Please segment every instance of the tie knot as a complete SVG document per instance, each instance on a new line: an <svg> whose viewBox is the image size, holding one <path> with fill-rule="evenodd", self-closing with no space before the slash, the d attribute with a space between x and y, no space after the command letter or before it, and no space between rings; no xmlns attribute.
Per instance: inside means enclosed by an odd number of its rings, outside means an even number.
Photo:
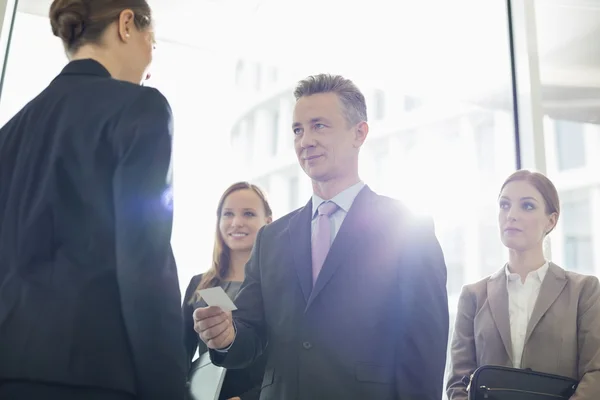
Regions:
<svg viewBox="0 0 600 400"><path fill-rule="evenodd" d="M321 215L329 216L333 214L338 208L337 204L333 202L328 201L321 204L318 208L318 214Z"/></svg>

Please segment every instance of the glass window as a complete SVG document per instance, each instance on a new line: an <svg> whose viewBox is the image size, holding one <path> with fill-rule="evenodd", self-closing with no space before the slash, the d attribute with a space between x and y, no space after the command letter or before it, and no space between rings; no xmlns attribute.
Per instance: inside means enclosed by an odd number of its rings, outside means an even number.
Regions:
<svg viewBox="0 0 600 400"><path fill-rule="evenodd" d="M240 87L244 85L244 68L245 66L243 61L239 60L236 66L235 74L236 74L235 78L235 82L237 86L241 86Z"/></svg>
<svg viewBox="0 0 600 400"><path fill-rule="evenodd" d="M564 267L574 271L586 274L595 274L595 269L591 262L593 258L592 237L589 235L584 235L578 234L576 235L564 235Z"/></svg>
<svg viewBox="0 0 600 400"><path fill-rule="evenodd" d="M480 256L480 275L483 277L491 275L498 271L504 264L498 264L496 260L500 260L503 259L505 253L505 249L500 239L499 228L495 222L493 223L490 222L482 225L480 228L483 237L489 238L496 237L497 241L485 240L479 244ZM493 210L497 213L497 208Z"/></svg>
<svg viewBox="0 0 600 400"><path fill-rule="evenodd" d="M422 99L412 96L406 96L404 100L404 111L409 112L421 107L422 103L423 103Z"/></svg>
<svg viewBox="0 0 600 400"><path fill-rule="evenodd" d="M484 171L494 171L496 158L494 148L494 136L493 132L495 128L494 116L487 113L483 113L482 118L478 121L474 121L476 128L474 129L476 148L476 155L478 168Z"/></svg>
<svg viewBox="0 0 600 400"><path fill-rule="evenodd" d="M255 89L259 92L262 87L262 69L260 65L256 65L255 70Z"/></svg>
<svg viewBox="0 0 600 400"><path fill-rule="evenodd" d="M384 174L388 173L387 168L389 168L390 158L390 154L394 152L391 148L391 141L389 137L385 140L381 140L375 145L368 146L363 153L361 162L368 166L366 166L363 178L367 180L376 191L385 188L376 182L371 182Z"/></svg>
<svg viewBox="0 0 600 400"><path fill-rule="evenodd" d="M269 78L271 83L276 83L278 79L278 72L276 68L272 67L270 70Z"/></svg>
<svg viewBox="0 0 600 400"><path fill-rule="evenodd" d="M373 119L380 120L384 118L385 114L385 108L386 106L385 101L385 96L383 90L375 90L373 97Z"/></svg>
<svg viewBox="0 0 600 400"><path fill-rule="evenodd" d="M270 181L269 177L263 177L265 178L260 178L253 181L251 182L260 188L267 196L267 198L270 202L270 194L269 196L270 190Z"/></svg>
<svg viewBox="0 0 600 400"><path fill-rule="evenodd" d="M578 200L563 201L562 210L563 228L562 233L564 244L564 255L563 264L565 268L582 273L591 274L595 272L593 244L593 236L592 227L590 221L591 208L590 199L590 190L581 192ZM572 194L566 193L565 198Z"/></svg>
<svg viewBox="0 0 600 400"><path fill-rule="evenodd" d="M540 162L538 167L546 171L558 189L562 205L562 211L557 228L550 236L552 258L563 267L584 273L598 273L594 267L600 263L599 252L594 250L600 248L600 230L593 227L599 222L600 204L591 195L600 185L598 157L600 122L598 115L597 100L600 96L597 73L600 68L600 61L590 49L596 49L600 27L600 3L586 0L562 1L533 0L531 12L525 19L528 37L535 39L536 47L530 49L530 65L539 65L539 70L530 69L531 85L530 93L540 93L539 111L530 117L540 122L543 140L536 142L536 150L545 156L545 163ZM522 7L524 0L512 1L517 6ZM561 26L560 33L555 28Z"/></svg>
<svg viewBox="0 0 600 400"><path fill-rule="evenodd" d="M277 155L279 142L279 137L281 133L279 128L280 122L279 111L275 110L272 114L272 125L271 148L271 153L273 156Z"/></svg>
<svg viewBox="0 0 600 400"><path fill-rule="evenodd" d="M245 158L250 165L253 161L257 155L264 151L264 149L259 149L256 142L257 131L256 130L256 120L259 115L251 115L246 120L246 129L245 134L246 138L246 142L244 150L245 154Z"/></svg>
<svg viewBox="0 0 600 400"><path fill-rule="evenodd" d="M583 124L579 122L559 120L554 121L557 159L559 170L565 170L579 168L585 166L586 162L584 128Z"/></svg>
<svg viewBox="0 0 600 400"><path fill-rule="evenodd" d="M13 29L12 41L6 67L3 91L0 102L0 126L4 124L28 102L34 98L60 72L67 62L63 47L59 40L51 34L49 18L45 17L18 12ZM24 67L36 62L33 57L43 64L43 68L36 68L35 73Z"/></svg>
<svg viewBox="0 0 600 400"><path fill-rule="evenodd" d="M465 228L457 227L439 235L439 240L444 243L444 252L447 269L447 288L448 292L454 294L459 293L462 287L465 283L465 255L468 245L465 235Z"/></svg>

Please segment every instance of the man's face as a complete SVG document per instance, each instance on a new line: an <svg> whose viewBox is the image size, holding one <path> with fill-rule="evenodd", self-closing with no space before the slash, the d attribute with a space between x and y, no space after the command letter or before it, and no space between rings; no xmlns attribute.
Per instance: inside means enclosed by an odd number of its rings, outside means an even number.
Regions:
<svg viewBox="0 0 600 400"><path fill-rule="evenodd" d="M312 180L323 182L353 173L357 162L359 149L366 137L367 128L365 122L353 125L349 123L344 112L343 104L335 93L321 93L302 97L296 103L293 115L293 130L295 138L295 149L301 167Z"/></svg>

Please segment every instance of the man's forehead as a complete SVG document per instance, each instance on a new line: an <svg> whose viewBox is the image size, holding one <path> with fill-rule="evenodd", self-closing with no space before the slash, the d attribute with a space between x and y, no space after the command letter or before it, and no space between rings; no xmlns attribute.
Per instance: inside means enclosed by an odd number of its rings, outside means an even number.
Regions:
<svg viewBox="0 0 600 400"><path fill-rule="evenodd" d="M302 97L295 104L293 113L295 118L309 119L332 115L341 113L342 111L341 107L336 95L332 93L322 93L314 95Z"/></svg>
<svg viewBox="0 0 600 400"><path fill-rule="evenodd" d="M324 93L317 93L300 97L297 101L296 105L310 105L333 106L339 103L339 99L336 93L330 92L326 92Z"/></svg>

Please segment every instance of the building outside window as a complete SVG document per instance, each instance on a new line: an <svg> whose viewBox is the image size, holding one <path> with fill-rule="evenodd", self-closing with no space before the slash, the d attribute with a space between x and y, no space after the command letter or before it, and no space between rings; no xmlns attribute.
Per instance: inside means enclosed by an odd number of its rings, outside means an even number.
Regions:
<svg viewBox="0 0 600 400"><path fill-rule="evenodd" d="M563 202L562 207L561 218L563 226L563 235L564 255L563 266L568 269L585 274L594 274L595 270L592 227L590 221L591 206L590 202L589 191L585 191L583 196L576 200Z"/></svg>
<svg viewBox="0 0 600 400"><path fill-rule="evenodd" d="M385 110L386 106L385 101L385 93L381 90L375 90L373 96L373 109L371 117L375 120L382 120L385 116Z"/></svg>
<svg viewBox="0 0 600 400"><path fill-rule="evenodd" d="M563 120L556 120L554 123L554 130L556 137L556 147L558 167L559 170L567 170L581 168L586 165L585 143L584 130L584 125L581 123Z"/></svg>
<svg viewBox="0 0 600 400"><path fill-rule="evenodd" d="M280 116L279 111L274 111L272 116L271 137L272 135L271 142L271 155L276 156L278 152L279 141L280 129L279 131L280 120Z"/></svg>

